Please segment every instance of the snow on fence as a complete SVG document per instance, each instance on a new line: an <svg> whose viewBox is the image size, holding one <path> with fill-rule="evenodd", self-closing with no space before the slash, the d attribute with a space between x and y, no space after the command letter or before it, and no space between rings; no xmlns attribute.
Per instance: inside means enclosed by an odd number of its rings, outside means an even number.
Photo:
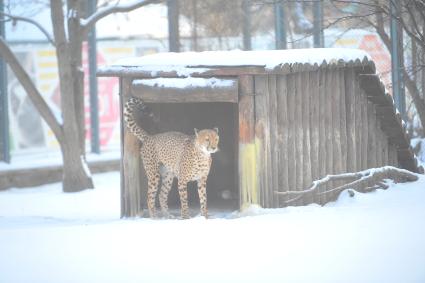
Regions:
<svg viewBox="0 0 425 283"><path fill-rule="evenodd" d="M102 68L98 71L99 76L118 76L121 83L120 91L121 105L131 96L140 97L151 104L156 116L160 117L156 130L182 130L190 134L193 127L206 127L219 126L222 150L215 155L208 185L208 197L219 194L219 190L225 188L235 195L240 209L252 204L258 204L264 207L280 207L289 204L301 205L314 202L323 204L334 199L337 193L306 195L288 204L290 196L281 192L292 191L302 191L310 187L313 181L323 178L327 175L361 171L366 169L390 165L416 172L421 171L413 154L400 116L395 110L392 99L386 92L375 70L374 62L363 51L344 49L310 49L304 50L270 51L239 51L168 53L123 60L115 65ZM138 153L140 145L132 135L122 128L122 191L121 196L122 216L137 216L141 214L146 187L146 181ZM333 181L320 187L321 193L343 185L340 181Z"/></svg>

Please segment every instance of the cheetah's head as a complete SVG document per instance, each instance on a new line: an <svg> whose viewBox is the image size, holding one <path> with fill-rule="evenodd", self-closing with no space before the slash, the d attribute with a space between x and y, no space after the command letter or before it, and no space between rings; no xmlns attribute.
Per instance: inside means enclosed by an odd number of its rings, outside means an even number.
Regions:
<svg viewBox="0 0 425 283"><path fill-rule="evenodd" d="M218 145L219 141L218 128L210 129L204 129L199 131L195 128L196 143L204 153L209 154L214 153L218 151Z"/></svg>

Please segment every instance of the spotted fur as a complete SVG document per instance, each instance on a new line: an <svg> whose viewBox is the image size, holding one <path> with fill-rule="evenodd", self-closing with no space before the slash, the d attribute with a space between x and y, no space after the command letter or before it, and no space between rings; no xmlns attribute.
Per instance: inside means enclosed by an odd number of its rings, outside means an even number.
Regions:
<svg viewBox="0 0 425 283"><path fill-rule="evenodd" d="M156 218L155 200L157 193L160 179L162 179L162 184L159 195L159 200L162 213L164 217L169 217L168 206L168 195L174 178L178 178L178 189L181 205L181 214L182 218L189 218L189 212L187 194L187 183L191 181L197 181L199 198L201 207L201 214L206 217L208 216L207 205L206 182L210 169L212 160L210 155L218 150L219 137L217 128L200 130L195 130L195 135L191 136L178 132L167 132L154 135L149 135L146 131L139 127L133 117L133 113L137 107L142 111L146 110L146 107L140 99L134 98L130 98L126 103L124 107L124 119L127 127L138 139L142 141L141 154L148 181L148 207L150 218Z"/></svg>

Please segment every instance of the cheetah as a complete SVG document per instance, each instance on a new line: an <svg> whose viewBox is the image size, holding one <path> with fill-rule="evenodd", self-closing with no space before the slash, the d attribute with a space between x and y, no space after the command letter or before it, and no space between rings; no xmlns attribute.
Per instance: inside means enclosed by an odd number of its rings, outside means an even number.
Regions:
<svg viewBox="0 0 425 283"><path fill-rule="evenodd" d="M150 218L156 218L155 198L157 194L160 178L162 183L159 195L159 200L162 216L166 218L170 217L168 210L168 195L172 185L174 178L178 178L178 189L181 205L181 217L185 219L189 218L189 212L187 194L187 183L191 181L197 181L200 204L201 215L208 218L206 187L207 178L210 170L212 161L211 154L218 151L218 145L219 141L218 128L198 130L194 128L194 135L190 136L179 132L168 132L152 135L148 134L145 130L138 126L133 116L133 113L137 107L140 111L146 111L146 106L143 101L137 98L131 98L125 103L123 116L127 127L131 133L135 135L142 143L140 151L141 156L148 181L147 201L149 214Z"/></svg>

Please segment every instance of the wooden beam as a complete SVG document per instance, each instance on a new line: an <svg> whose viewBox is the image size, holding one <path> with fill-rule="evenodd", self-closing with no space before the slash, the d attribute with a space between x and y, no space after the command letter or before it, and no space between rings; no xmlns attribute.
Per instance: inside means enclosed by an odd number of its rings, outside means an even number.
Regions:
<svg viewBox="0 0 425 283"><path fill-rule="evenodd" d="M254 65L226 66L214 65L210 65L168 66L112 66L100 67L97 72L97 77L117 77L140 78L152 78L167 77L171 78L198 77L229 76L252 75L286 75L292 73L308 71L314 71L318 69L333 68L347 68L355 69L363 73L375 73L375 69L373 61L364 61L356 60L356 62L323 64L319 65L315 64L280 64L272 69L268 69L264 66ZM159 67L163 70L158 71Z"/></svg>
<svg viewBox="0 0 425 283"><path fill-rule="evenodd" d="M238 80L234 78L218 79L214 79L220 83L220 85L209 85L209 84L213 78L207 79L196 78L202 83L204 81L206 86L191 87L189 78L184 78L180 79L176 78L162 78L157 85L150 79L145 80L143 79L136 80L132 83L131 92L132 96L141 98L145 103L177 103L200 102L225 102L238 103ZM159 85L162 81L166 84L184 85L188 85L188 87L181 87L183 88Z"/></svg>

